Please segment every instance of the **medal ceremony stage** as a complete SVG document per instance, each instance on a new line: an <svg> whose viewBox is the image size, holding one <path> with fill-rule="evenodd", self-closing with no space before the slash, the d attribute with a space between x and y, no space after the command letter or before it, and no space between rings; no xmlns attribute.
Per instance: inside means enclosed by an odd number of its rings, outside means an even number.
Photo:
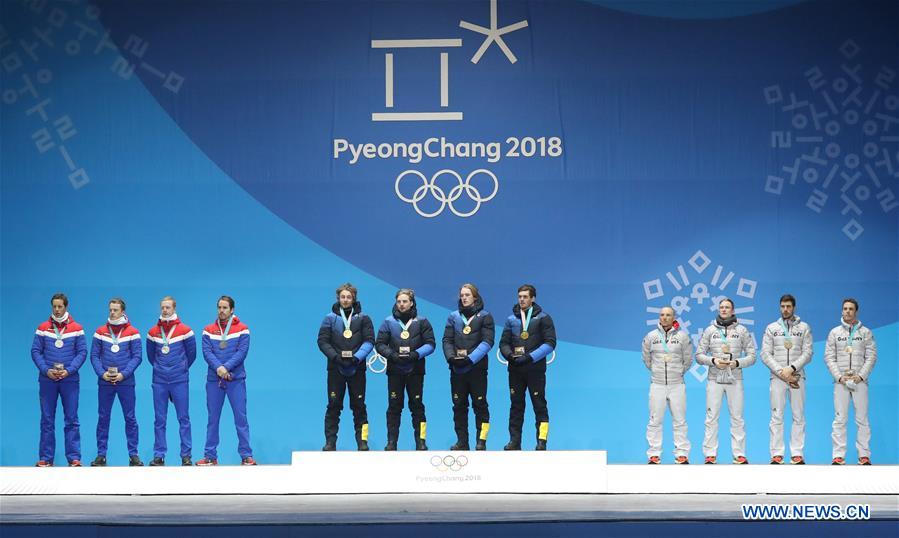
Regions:
<svg viewBox="0 0 899 538"><path fill-rule="evenodd" d="M4 538L36 536L65 529L66 536L107 536L126 528L129 536L155 536L171 530L179 536L288 536L419 535L448 536L452 535L643 536L660 532L677 535L726 532L733 536L836 536L850 532L866 536L895 536L899 523L899 466L759 465L606 465L606 451L489 452L411 451L407 452L293 452L291 465L188 467L29 468L4 466L0 472L0 519ZM803 506L822 507L839 506L845 515L852 505L867 509L845 520L798 520ZM745 520L743 506L790 505L791 515L777 521Z"/></svg>

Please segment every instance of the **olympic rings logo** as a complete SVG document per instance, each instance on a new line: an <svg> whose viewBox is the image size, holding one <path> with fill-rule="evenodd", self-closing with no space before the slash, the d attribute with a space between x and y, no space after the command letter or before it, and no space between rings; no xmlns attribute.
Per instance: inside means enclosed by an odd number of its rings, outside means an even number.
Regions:
<svg viewBox="0 0 899 538"><path fill-rule="evenodd" d="M496 352L496 357L499 362L504 365L508 365L508 361L501 355L499 348ZM546 360L547 365L551 364L556 358L556 352L554 349Z"/></svg>
<svg viewBox="0 0 899 538"><path fill-rule="evenodd" d="M459 173L450 169L444 169L435 173L429 181L424 174L416 170L406 170L397 176L395 184L395 191L398 197L404 202L412 204L416 212L423 217L432 218L441 214L448 205L451 212L459 217L469 217L475 214L480 208L481 204L493 199L498 192L499 184L496 175L488 169L477 169L468 174L464 181ZM477 175L483 173L491 178L494 185L491 193L487 196L482 196L480 191L470 181ZM410 174L416 176L422 181L422 185L416 188L411 197L405 196L400 189L400 185L404 177ZM448 193L436 184L437 179L444 174L452 175L457 180L458 184L452 187ZM474 208L466 212L459 211L453 204L464 194L475 203ZM429 194L441 204L435 211L429 212L422 210L419 204Z"/></svg>
<svg viewBox="0 0 899 538"><path fill-rule="evenodd" d="M373 373L379 374L385 372L387 368L387 360L376 352L372 356L368 357L367 362L367 366L369 370Z"/></svg>
<svg viewBox="0 0 899 538"><path fill-rule="evenodd" d="M450 470L455 471L459 471L468 464L468 458L464 455L459 455L457 458L451 455L443 456L436 455L431 457L430 464L439 471L444 472Z"/></svg>

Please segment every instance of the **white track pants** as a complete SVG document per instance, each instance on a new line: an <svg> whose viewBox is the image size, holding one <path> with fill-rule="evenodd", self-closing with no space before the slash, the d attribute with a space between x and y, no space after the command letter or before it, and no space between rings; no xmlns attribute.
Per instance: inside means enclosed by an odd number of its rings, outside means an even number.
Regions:
<svg viewBox="0 0 899 538"><path fill-rule="evenodd" d="M790 435L790 456L803 456L805 433L804 405L806 380L800 377L798 389L791 389L789 384L778 377L772 377L770 385L771 418L769 423L770 441L770 456L785 456L784 435L784 415L788 399L791 410L792 424Z"/></svg>
<svg viewBox="0 0 899 538"><path fill-rule="evenodd" d="M730 419L731 442L733 457L745 456L745 430L743 417L744 393L742 380L737 380L732 384L720 384L710 378L707 382L707 409L705 423L705 435L703 443L703 456L717 456L718 446L718 422L722 401L726 396Z"/></svg>
<svg viewBox="0 0 899 538"><path fill-rule="evenodd" d="M856 446L858 457L870 457L870 451L869 447L871 432L868 420L868 386L866 382L858 383L854 392L847 389L845 385L837 382L834 386L834 401L835 415L832 432L832 453L834 458L838 457L845 458L847 449L847 427L850 399L854 405L855 421L857 427Z"/></svg>
<svg viewBox="0 0 899 538"><path fill-rule="evenodd" d="M646 436L649 447L647 451L647 457L662 456L663 423L666 407L671 411L675 448L675 457L682 456L688 456L691 446L688 438L686 418L686 398L685 383L668 385L651 383L649 395L649 420L646 432Z"/></svg>

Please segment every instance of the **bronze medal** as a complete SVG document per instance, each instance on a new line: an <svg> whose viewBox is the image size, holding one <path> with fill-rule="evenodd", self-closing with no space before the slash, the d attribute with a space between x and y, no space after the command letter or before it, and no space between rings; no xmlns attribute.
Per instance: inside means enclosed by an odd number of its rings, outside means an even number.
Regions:
<svg viewBox="0 0 899 538"><path fill-rule="evenodd" d="M225 339L221 340L219 345L220 349L226 349L227 345L227 343Z"/></svg>

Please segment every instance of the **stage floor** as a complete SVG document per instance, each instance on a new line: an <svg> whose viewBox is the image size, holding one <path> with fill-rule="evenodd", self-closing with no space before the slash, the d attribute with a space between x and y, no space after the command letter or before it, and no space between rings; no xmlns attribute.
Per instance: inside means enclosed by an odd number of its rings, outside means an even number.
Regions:
<svg viewBox="0 0 899 538"><path fill-rule="evenodd" d="M140 467L70 468L0 467L0 495L222 495L441 494L621 494L820 495L899 495L899 466L763 465L607 465L604 451L488 452L375 452L294 452L291 465L192 467Z"/></svg>
<svg viewBox="0 0 899 538"><path fill-rule="evenodd" d="M579 451L455 453L437 452L294 453L291 465L194 467L0 468L0 521L5 535L29 537L54 529L71 529L73 538L110 536L114 529L171 531L180 537L188 527L192 536L227 538L252 534L254 538L308 536L307 531L332 536L358 536L360 524L375 537L420 536L420 525L430 525L429 536L485 535L493 538L522 535L637 536L674 532L688 536L711 530L695 528L695 524L717 525L715 532L737 538L730 526L745 532L766 532L766 538L774 538L769 521L743 521L742 505L868 505L870 521L780 521L778 536L796 537L794 524L803 524L800 536L845 536L842 525L864 525L864 535L899 535L899 466L681 465L607 465L605 451ZM824 533L815 523L828 523ZM454 534L444 528L460 526Z"/></svg>
<svg viewBox="0 0 899 538"><path fill-rule="evenodd" d="M644 521L742 521L741 504L869 504L873 520L899 520L899 495L739 495L551 494L361 494L352 495L329 495L63 495L7 495L0 497L0 524L45 525L49 524L150 526L193 525L235 526L244 525L340 525L377 524Z"/></svg>

